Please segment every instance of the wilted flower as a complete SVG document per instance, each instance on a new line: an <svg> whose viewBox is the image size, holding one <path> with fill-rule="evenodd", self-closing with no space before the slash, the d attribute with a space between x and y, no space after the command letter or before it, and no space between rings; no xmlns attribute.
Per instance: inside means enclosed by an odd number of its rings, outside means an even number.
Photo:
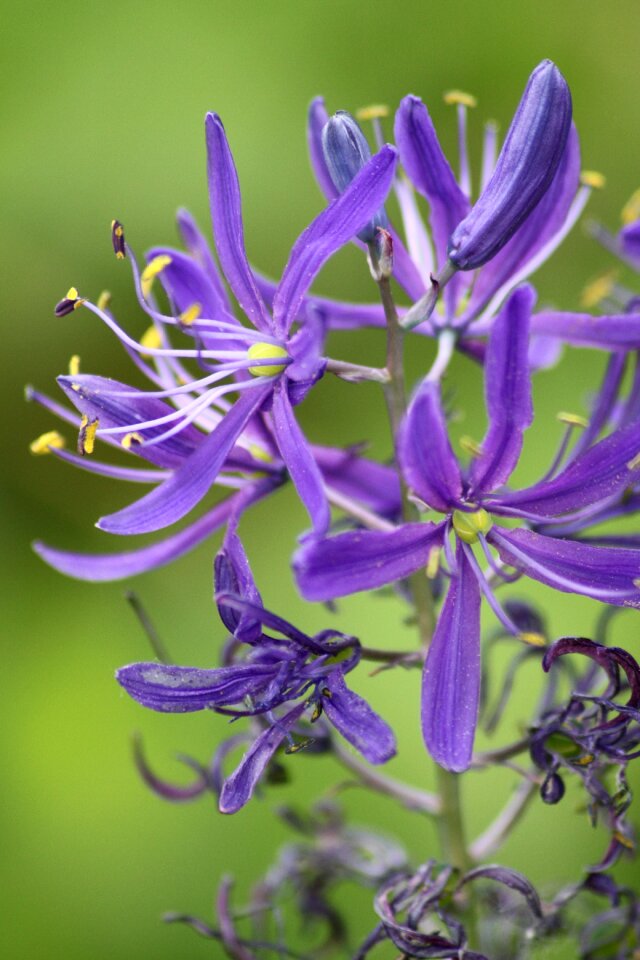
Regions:
<svg viewBox="0 0 640 960"><path fill-rule="evenodd" d="M396 752L393 732L362 698L348 689L344 677L359 663L360 645L356 639L329 629L311 638L286 621L264 609L241 544L235 532L228 531L223 549L216 559L217 601L221 619L242 645L233 646L229 664L216 669L203 669L150 662L133 664L119 670L116 677L132 698L146 707L163 712L181 713L210 709L227 715L264 718L264 728L249 748L235 772L224 783L220 797L220 811L234 813L248 802L258 781L283 742L292 753L303 745L293 737L305 716L315 723L323 716L372 763L384 763ZM264 628L279 634L282 639L263 633ZM284 712L278 708L296 702Z"/></svg>

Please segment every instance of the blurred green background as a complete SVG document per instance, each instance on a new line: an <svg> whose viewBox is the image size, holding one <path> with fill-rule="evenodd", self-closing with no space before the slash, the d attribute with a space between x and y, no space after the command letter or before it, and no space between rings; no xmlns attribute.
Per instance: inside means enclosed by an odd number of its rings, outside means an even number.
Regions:
<svg viewBox="0 0 640 960"><path fill-rule="evenodd" d="M233 819L220 817L210 799L176 808L147 793L131 767L130 734L140 729L157 770L178 780L183 774L173 755L183 749L204 761L227 730L222 718L203 715L177 718L148 714L124 698L112 678L115 667L149 655L146 641L124 600L124 585L87 586L62 578L41 564L28 547L33 538L87 550L120 547L92 527L98 516L122 506L137 492L28 453L31 438L57 425L45 411L22 401L25 382L55 393L54 378L78 352L85 370L129 379L129 363L113 337L85 311L56 321L52 307L72 284L93 297L110 288L118 316L138 333L146 325L134 303L129 270L110 254L109 220L120 217L135 250L174 240L173 211L182 204L207 224L202 116L210 108L223 115L240 174L249 254L263 270L278 276L293 240L322 205L305 157L305 112L310 97L323 92L330 110L384 101L394 108L405 93L414 91L427 101L446 147L454 159L454 113L442 103L442 91L455 86L475 93L480 105L471 118L471 151L479 162L481 120L492 117L505 129L531 68L545 56L558 62L572 88L585 166L605 172L608 188L592 199L589 214L616 228L620 207L640 181L637 157L639 8L637 0L493 2L298 0L214 0L15 3L3 3L0 192L2 205L3 401L2 571L5 692L3 699L2 904L6 956L22 958L213 956L218 948L158 919L167 908L209 915L214 885L222 872L234 872L244 886L263 871L286 832L270 815L280 802L311 801L342 776L330 763L301 755L288 761L293 786L274 789ZM135 586L175 657L182 663L214 664L223 633L211 606L211 541L181 562L138 580ZM509 842L499 859L526 872L547 891L576 877L584 863L595 862L604 843L570 794L558 809L534 805L528 827ZM244 526L246 544L267 604L313 631L334 622L322 607L305 607L297 597L286 561L306 518L288 489L257 509ZM517 479L538 477L560 432L554 413L566 407L581 414L603 368L603 355L578 350L536 381L536 420ZM371 440L377 456L389 454L382 404L375 387L355 387L326 380L300 411L307 434L317 442ZM404 673L368 681L363 670L359 687L397 728L401 749L393 771L420 786L432 778L418 734L418 676ZM537 279L541 302L575 308L584 281L613 263L578 228ZM356 790L344 797L353 820L379 827L403 839L416 861L438 853L432 825ZM357 597L340 604L341 626L375 645L404 646L403 609L397 601ZM482 829L516 781L513 773L471 775L464 791L471 835ZM555 634L591 632L596 605L526 585L517 591L546 604ZM323 294L366 299L373 291L358 252L346 250L324 271L315 288ZM480 374L468 362L456 361L450 378L466 418L459 431L481 437ZM373 363L382 362L382 340L369 333L334 338L332 354ZM415 379L430 360L432 345L411 341L410 368ZM622 615L615 636L638 654L634 615ZM356 929L363 932L371 924L365 896L357 901ZM530 694L522 680L516 694L525 715Z"/></svg>

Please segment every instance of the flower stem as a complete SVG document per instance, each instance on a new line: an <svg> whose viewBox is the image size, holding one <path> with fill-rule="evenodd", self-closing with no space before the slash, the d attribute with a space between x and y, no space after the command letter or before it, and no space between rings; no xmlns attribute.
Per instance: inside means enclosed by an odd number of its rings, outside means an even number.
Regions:
<svg viewBox="0 0 640 960"><path fill-rule="evenodd" d="M448 771L437 765L436 770L436 775L441 808L438 820L439 834L443 855L447 862L465 872L471 868L472 861L467 849L460 794L460 775Z"/></svg>

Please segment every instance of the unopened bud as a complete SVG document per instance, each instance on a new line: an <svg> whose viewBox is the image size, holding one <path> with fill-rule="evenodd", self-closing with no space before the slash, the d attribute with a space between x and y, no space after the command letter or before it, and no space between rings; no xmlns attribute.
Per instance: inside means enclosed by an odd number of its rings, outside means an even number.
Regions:
<svg viewBox="0 0 640 960"><path fill-rule="evenodd" d="M509 130L492 176L472 210L456 228L449 241L449 259L458 270L470 270L481 266L497 254L537 205L549 187L555 175L566 146L571 124L572 108L570 91L560 71L550 60L544 60L532 73Z"/></svg>
<svg viewBox="0 0 640 960"><path fill-rule="evenodd" d="M563 798L565 791L565 785L563 780L556 772L551 772L546 777L540 789L541 800L548 804L556 804Z"/></svg>
<svg viewBox="0 0 640 960"><path fill-rule="evenodd" d="M375 280L391 277L393 270L393 239L391 234L382 227L377 227L374 238L369 245L369 259L372 274Z"/></svg>
<svg viewBox="0 0 640 960"><path fill-rule="evenodd" d="M371 158L371 152L367 141L359 125L352 115L345 111L339 111L328 120L322 132L322 146L325 160L330 177L337 190L342 193ZM357 236L367 244L375 241L377 228L387 229L388 220L383 206Z"/></svg>

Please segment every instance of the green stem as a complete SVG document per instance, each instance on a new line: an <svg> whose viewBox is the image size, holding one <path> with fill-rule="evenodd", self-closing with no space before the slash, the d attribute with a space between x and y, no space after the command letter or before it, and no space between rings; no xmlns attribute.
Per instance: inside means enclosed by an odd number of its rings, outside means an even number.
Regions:
<svg viewBox="0 0 640 960"><path fill-rule="evenodd" d="M441 809L438 821L440 842L445 860L464 872L472 868L472 862L467 849L460 794L460 775L448 771L437 765L436 770L437 787L441 803Z"/></svg>

